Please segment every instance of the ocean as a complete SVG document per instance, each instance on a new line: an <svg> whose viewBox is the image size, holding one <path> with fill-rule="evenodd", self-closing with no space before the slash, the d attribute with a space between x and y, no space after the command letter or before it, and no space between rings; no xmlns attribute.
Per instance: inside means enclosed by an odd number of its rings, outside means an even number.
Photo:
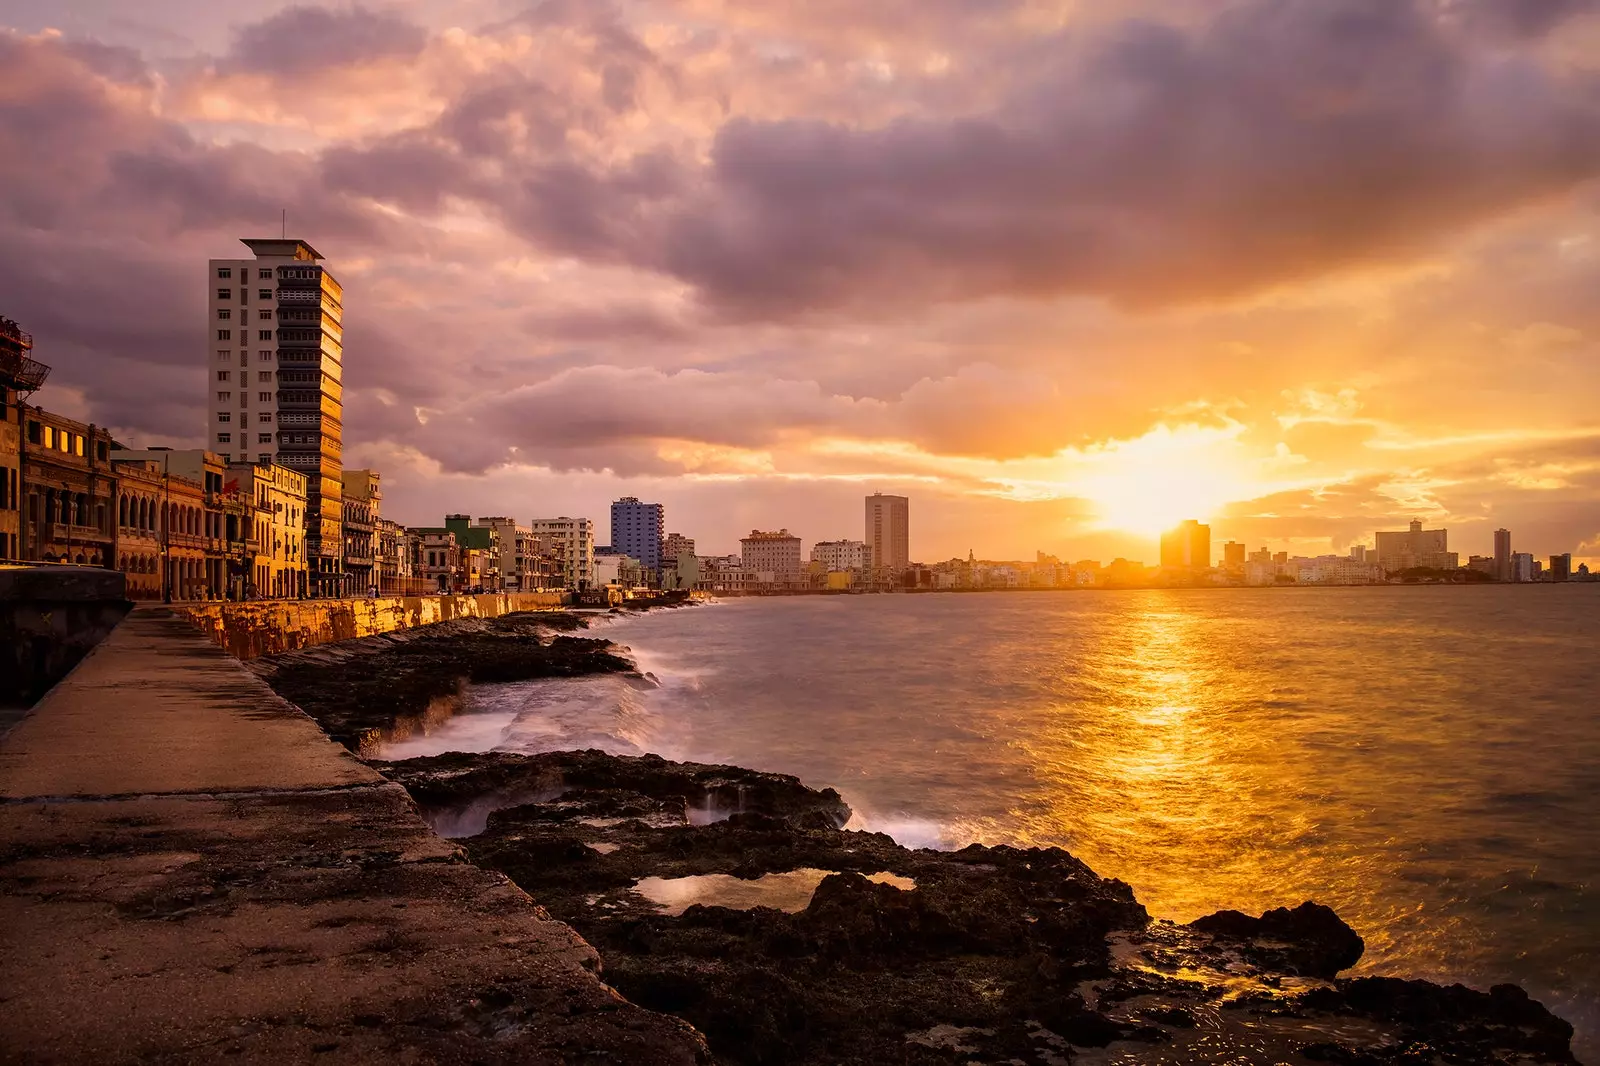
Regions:
<svg viewBox="0 0 1600 1066"><path fill-rule="evenodd" d="M1127 880L1153 915L1185 921L1224 907L1252 912L1311 899L1331 906L1367 940L1360 971L1475 985L1517 982L1578 1026L1577 1055L1594 1059L1600 1044L1600 584L948 594L748 599L603 621L595 632L624 644L661 685L645 690L612 676L477 687L463 716L384 753L393 759L448 750L553 750L592 747L780 771L839 790L856 811L852 826L886 832L905 845L952 848L971 843L1063 846L1102 874Z"/></svg>

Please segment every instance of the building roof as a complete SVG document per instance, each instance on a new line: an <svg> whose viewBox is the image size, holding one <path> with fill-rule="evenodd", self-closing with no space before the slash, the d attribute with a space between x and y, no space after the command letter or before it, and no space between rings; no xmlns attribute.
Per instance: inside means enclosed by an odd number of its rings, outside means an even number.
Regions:
<svg viewBox="0 0 1600 1066"><path fill-rule="evenodd" d="M267 238L259 239L241 238L240 240L257 256L287 257L305 260L320 260L324 258L308 243L299 239L276 238Z"/></svg>

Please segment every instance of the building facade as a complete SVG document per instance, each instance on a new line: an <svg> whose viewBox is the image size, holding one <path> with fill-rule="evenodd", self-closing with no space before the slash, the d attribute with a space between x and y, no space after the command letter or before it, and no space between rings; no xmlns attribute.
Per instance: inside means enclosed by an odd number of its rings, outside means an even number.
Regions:
<svg viewBox="0 0 1600 1066"><path fill-rule="evenodd" d="M626 497L611 503L611 547L636 560L646 569L659 571L663 557L664 523L664 508L660 503L645 503L635 497Z"/></svg>
<svg viewBox="0 0 1600 1066"><path fill-rule="evenodd" d="M343 470L341 477L344 552L345 595L365 596L378 585L375 571L377 546L375 525L381 516L381 495L380 474L369 469Z"/></svg>
<svg viewBox="0 0 1600 1066"><path fill-rule="evenodd" d="M789 533L786 528L776 532L753 531L749 536L741 539L741 566L743 570L759 575L771 575L756 578L760 584L770 581L782 584L798 581L803 571L800 538Z"/></svg>
<svg viewBox="0 0 1600 1066"><path fill-rule="evenodd" d="M228 464L223 492L246 502L248 527L246 542L248 559L243 595L248 598L293 599L306 595L306 562L303 550L305 512L307 505L307 481L303 474L271 462Z"/></svg>
<svg viewBox="0 0 1600 1066"><path fill-rule="evenodd" d="M907 497L876 493L865 498L865 543L870 549L874 567L896 572L906 569L909 565L909 501Z"/></svg>
<svg viewBox="0 0 1600 1066"><path fill-rule="evenodd" d="M1210 526L1191 519L1161 535L1160 546L1161 566L1165 568L1190 570L1207 569L1211 566L1210 557Z"/></svg>
<svg viewBox="0 0 1600 1066"><path fill-rule="evenodd" d="M397 522L380 516L374 523L376 547L374 558L375 578L380 595L395 595L414 594L420 590L413 581L412 556L407 547L407 530Z"/></svg>
<svg viewBox="0 0 1600 1066"><path fill-rule="evenodd" d="M93 425L81 423L27 404L19 404L19 487L26 497L19 523L19 558L32 561L65 562L115 568L117 483L110 457L113 443L108 432Z"/></svg>
<svg viewBox="0 0 1600 1066"><path fill-rule="evenodd" d="M1412 520L1407 531L1380 531L1376 533L1377 564L1389 573L1418 568L1451 570L1458 567L1458 554L1448 551L1447 530L1424 530L1420 521Z"/></svg>
<svg viewBox="0 0 1600 1066"><path fill-rule="evenodd" d="M1566 582L1570 580L1572 575L1571 553L1549 556L1549 580L1553 582Z"/></svg>
<svg viewBox="0 0 1600 1066"><path fill-rule="evenodd" d="M305 475L308 487L305 547L309 586L313 595L337 596L343 587L342 479L342 286L320 263L321 255L306 242L292 239L242 239L253 259L211 259L208 280L207 380L211 397L210 446L230 461L251 462L266 458Z"/></svg>
<svg viewBox="0 0 1600 1066"><path fill-rule="evenodd" d="M453 534L445 529L415 530L413 543L415 555L413 570L425 588L430 592L443 593L457 591L465 585L466 575L462 566L462 554Z"/></svg>
<svg viewBox="0 0 1600 1066"><path fill-rule="evenodd" d="M21 458L23 443L23 406L26 398L40 387L48 376L50 367L31 358L33 343L31 335L11 319L0 316L0 561L23 560L22 543L23 472Z"/></svg>
<svg viewBox="0 0 1600 1066"><path fill-rule="evenodd" d="M1493 575L1498 581L1512 581L1514 577L1512 558L1513 556L1510 530L1502 528L1495 531L1494 536L1494 555L1495 565Z"/></svg>
<svg viewBox="0 0 1600 1066"><path fill-rule="evenodd" d="M129 462L152 462L161 468L166 506L164 540L167 549L165 585L173 599L223 599L228 589L227 572L228 547L224 519L224 485L227 462L223 456L205 449L119 449L115 453L117 465Z"/></svg>
<svg viewBox="0 0 1600 1066"><path fill-rule="evenodd" d="M870 547L864 541L837 540L814 543L810 553L810 560L830 572L849 571L866 571L872 568Z"/></svg>
<svg viewBox="0 0 1600 1066"><path fill-rule="evenodd" d="M161 465L153 461L114 461L118 485L116 566L126 577L128 598L134 600L161 600L167 595L163 580L166 552L163 519L166 509L166 484Z"/></svg>
<svg viewBox="0 0 1600 1066"><path fill-rule="evenodd" d="M528 526L531 532L543 542L556 564L559 583L559 587L573 589L590 588L594 582L594 525L591 519L559 517L550 519L533 519Z"/></svg>

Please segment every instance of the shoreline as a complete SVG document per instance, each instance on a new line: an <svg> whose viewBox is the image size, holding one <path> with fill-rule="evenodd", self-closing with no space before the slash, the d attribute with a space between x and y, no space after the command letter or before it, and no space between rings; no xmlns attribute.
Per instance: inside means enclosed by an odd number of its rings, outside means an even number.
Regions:
<svg viewBox="0 0 1600 1066"><path fill-rule="evenodd" d="M817 791L786 775L591 751L427 756L373 766L407 788L437 828L474 831L456 839L473 861L505 873L600 950L609 980L634 1002L696 1023L724 1061L747 1061L735 1049L752 1038L802 1048L779 1062L870 1061L849 1055L911 1055L906 1061L946 1061L953 1045L1040 1062L1068 1046L1105 1048L1108 1055L1179 1051L1200 1035L1285 1061L1391 1062L1416 1039L1452 1048L1458 1062L1493 1062L1502 1052L1570 1063L1570 1028L1508 985L1487 993L1382 977L1337 978L1360 958L1360 938L1325 907L1250 918L1230 911L1186 925L1152 921L1124 883L1101 878L1062 849L970 848L945 852L904 848L885 834L843 830L849 810L832 789ZM299 669L305 682L278 690L365 758L380 753L352 728L352 713L378 691L392 699L398 674L372 665L386 655L413 667L454 662L478 682L618 674L645 683L645 676L617 643L555 631L566 622L546 615L539 626L514 617L337 654L276 656L266 679L276 687ZM769 902L785 884L795 896L778 909L694 905L695 898L727 903L730 888ZM1362 1019L1372 1032L1356 1043L1312 1040L1335 1018ZM841 1020L835 987L854 986L863 971L877 976L852 994L869 1008ZM960 993L972 979L1002 987L1001 1007ZM1503 1016L1494 1036L1468 1038L1469 1020ZM423 733L459 710L460 686L451 709L415 723ZM804 1049L819 1025L830 1033L825 1048ZM648 893L685 902L674 914ZM880 875L913 882L911 889L873 879ZM418 640L440 642L440 655L416 646ZM715 957L715 980L699 972ZM470 807L471 818L444 824Z"/></svg>

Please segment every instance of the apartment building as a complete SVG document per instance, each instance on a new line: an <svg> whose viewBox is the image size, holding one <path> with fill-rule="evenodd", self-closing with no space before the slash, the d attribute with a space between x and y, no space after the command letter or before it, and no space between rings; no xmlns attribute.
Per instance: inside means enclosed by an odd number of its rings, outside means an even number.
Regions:
<svg viewBox="0 0 1600 1066"><path fill-rule="evenodd" d="M569 518L564 516L556 518L534 519L529 523L529 530L544 543L557 567L561 587L581 589L592 587L595 580L594 564L595 560L594 522L586 518Z"/></svg>

